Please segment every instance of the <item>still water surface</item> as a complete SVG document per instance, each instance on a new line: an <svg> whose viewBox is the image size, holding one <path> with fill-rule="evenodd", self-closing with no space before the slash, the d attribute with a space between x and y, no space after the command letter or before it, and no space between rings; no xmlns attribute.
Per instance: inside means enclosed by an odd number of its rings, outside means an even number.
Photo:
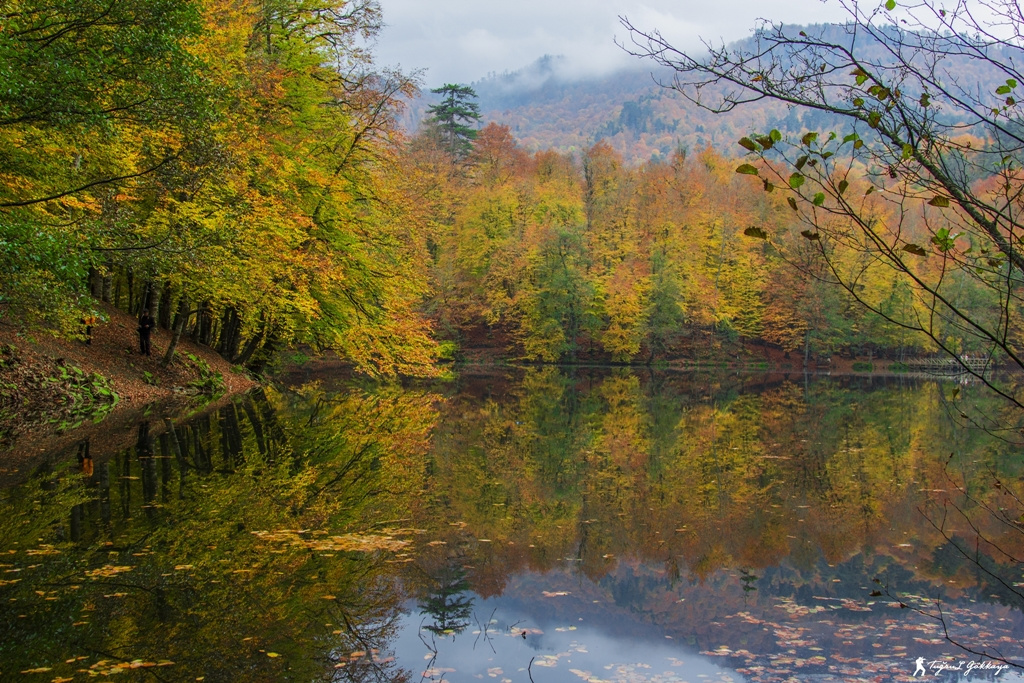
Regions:
<svg viewBox="0 0 1024 683"><path fill-rule="evenodd" d="M108 450L100 438L48 456L37 474L2 492L0 511L0 680L305 681L881 681L914 679L1021 681L1020 669L998 668L1003 660L1024 661L1023 536L1014 489L1024 473L1020 453L992 434L956 426L952 386L926 380L544 369L464 373L452 382L427 386L381 386L327 378L259 391L195 416L132 426L132 448ZM999 416L978 387L964 386L956 397Z"/></svg>

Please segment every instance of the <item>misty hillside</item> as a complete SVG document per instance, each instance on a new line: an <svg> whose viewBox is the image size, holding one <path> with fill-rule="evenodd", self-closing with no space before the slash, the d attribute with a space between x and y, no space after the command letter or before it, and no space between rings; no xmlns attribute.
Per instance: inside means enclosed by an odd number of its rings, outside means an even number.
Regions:
<svg viewBox="0 0 1024 683"><path fill-rule="evenodd" d="M787 134L800 134L808 130L829 130L836 125L828 114L791 108L770 100L744 106L728 114L714 114L696 107L671 88L672 71L650 69L655 65L637 60L636 69L583 80L573 75L561 57L546 56L521 70L491 75L471 84L478 94L484 124L492 122L508 125L521 144L529 150L553 148L564 152L584 149L603 139L631 163L669 157L677 148L692 150L710 146L726 152L741 152L734 142L745 135L775 128ZM427 91L406 112L404 126L413 131L437 97ZM847 36L842 26L787 26L787 33L803 30L827 36L830 41L843 42ZM958 60L954 67L959 78L974 78L988 88L987 80L976 64ZM871 44L857 46L863 56L877 52ZM732 44L733 48L753 48L752 38Z"/></svg>
<svg viewBox="0 0 1024 683"><path fill-rule="evenodd" d="M478 94L484 124L494 122L507 125L523 146L532 151L551 148L566 151L584 149L603 139L632 163L667 157L680 146L694 150L708 145L723 149L753 129L780 128L780 119L790 118L786 125L799 129L799 119L782 105L771 103L728 115L714 115L687 102L676 92L658 85L650 69L615 73L597 79L573 80L561 77L557 69L558 58L549 56L520 71L489 77L471 84ZM437 97L428 91L411 105L404 122L408 130L415 129ZM667 82L672 74L658 73Z"/></svg>

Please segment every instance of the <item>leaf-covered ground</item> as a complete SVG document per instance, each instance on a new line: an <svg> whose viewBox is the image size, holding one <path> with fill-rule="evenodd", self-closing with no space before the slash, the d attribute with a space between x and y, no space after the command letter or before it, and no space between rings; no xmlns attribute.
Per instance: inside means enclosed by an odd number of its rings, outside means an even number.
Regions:
<svg viewBox="0 0 1024 683"><path fill-rule="evenodd" d="M91 344L54 338L41 334L35 336L0 327L0 450L7 450L24 440L77 427L80 423L105 415L113 410L125 410L195 392L206 376L221 374L224 393L235 393L256 386L244 373L237 372L212 349L181 340L175 362L167 369L159 363L171 335L165 330L158 329L153 332L151 357L139 354L136 319L110 306L103 306L104 319L93 328Z"/></svg>

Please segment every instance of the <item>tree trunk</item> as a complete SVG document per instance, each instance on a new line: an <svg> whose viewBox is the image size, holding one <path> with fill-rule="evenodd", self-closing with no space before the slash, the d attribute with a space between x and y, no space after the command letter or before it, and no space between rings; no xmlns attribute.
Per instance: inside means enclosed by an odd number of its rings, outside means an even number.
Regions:
<svg viewBox="0 0 1024 683"><path fill-rule="evenodd" d="M140 290L139 305L137 313L137 317L141 318L143 312L149 310L151 305L152 291L152 281L147 279L143 282Z"/></svg>
<svg viewBox="0 0 1024 683"><path fill-rule="evenodd" d="M212 315L212 305L208 300L204 302L202 309L202 320L201 322L198 342L209 347L212 341L213 322Z"/></svg>
<svg viewBox="0 0 1024 683"><path fill-rule="evenodd" d="M223 311L220 327L220 333L216 349L219 354L223 357L228 358L227 352L230 344L230 339L237 316L235 314L234 308L229 306Z"/></svg>
<svg viewBox="0 0 1024 683"><path fill-rule="evenodd" d="M88 274L88 285L92 298L99 299L102 295L102 278L99 271L94 267L90 266Z"/></svg>
<svg viewBox="0 0 1024 683"><path fill-rule="evenodd" d="M193 343L209 345L211 328L212 324L211 317L211 306L209 300L202 302L198 308L195 325L193 329L192 338Z"/></svg>
<svg viewBox="0 0 1024 683"><path fill-rule="evenodd" d="M254 353L258 350L266 332L266 322L262 313L261 316L261 322L259 330L247 343L240 355L229 359L233 363L237 365L244 365L249 362Z"/></svg>
<svg viewBox="0 0 1024 683"><path fill-rule="evenodd" d="M170 282L165 282L161 290L161 294L159 306L159 316L154 316L157 320L160 327L169 330L172 326L172 317L171 306L172 290Z"/></svg>
<svg viewBox="0 0 1024 683"><path fill-rule="evenodd" d="M109 303L111 302L113 279L111 273L111 269L108 269L102 277L102 281L101 298L104 303Z"/></svg>
<svg viewBox="0 0 1024 683"><path fill-rule="evenodd" d="M183 293L179 300L178 312L175 317L173 333L162 361L163 366L169 366L173 361L174 355L178 342L190 316L188 299Z"/></svg>
<svg viewBox="0 0 1024 683"><path fill-rule="evenodd" d="M159 317L162 300L161 284L157 281L150 281L148 284L148 293L147 302L154 327L157 325L157 321Z"/></svg>
<svg viewBox="0 0 1024 683"><path fill-rule="evenodd" d="M270 329L261 353L247 366L250 370L256 374L262 373L274 352L278 342L276 325Z"/></svg>
<svg viewBox="0 0 1024 683"><path fill-rule="evenodd" d="M129 314L134 315L136 314L134 292L134 275L133 270L129 268L126 275L127 279L127 310Z"/></svg>

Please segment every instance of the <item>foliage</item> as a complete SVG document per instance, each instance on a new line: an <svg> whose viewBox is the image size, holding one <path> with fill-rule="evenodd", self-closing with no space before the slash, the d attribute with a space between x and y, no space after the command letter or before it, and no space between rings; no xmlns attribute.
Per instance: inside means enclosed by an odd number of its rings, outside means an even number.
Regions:
<svg viewBox="0 0 1024 683"><path fill-rule="evenodd" d="M479 105L475 102L476 94L471 86L458 84L446 84L430 91L441 96L441 102L428 108L428 121L437 127L443 141L453 158L462 158L470 151L472 142L477 137L477 130L471 126L481 119Z"/></svg>
<svg viewBox="0 0 1024 683"><path fill-rule="evenodd" d="M175 678L229 680L245 670L247 678L331 680L341 668L354 680L376 673L378 680L403 680L403 672L385 657L406 597L390 578L394 560L410 543L411 532L379 526L379 520L405 518L421 482L424 438L434 422L433 397L417 391L406 395L383 387L369 392L352 387L329 396L310 387L308 410L280 413L287 396L257 394L196 417L190 424L141 422L134 445L76 471L74 457L19 487L4 492L0 538L8 571L0 585L5 608L0 656L7 672L49 667L55 676L134 674L137 668Z"/></svg>
<svg viewBox="0 0 1024 683"><path fill-rule="evenodd" d="M120 398L107 378L97 373L87 373L79 367L63 360L35 359L24 356L14 345L4 344L0 346L0 442L4 442L15 432L36 424L50 425L53 430L59 432L78 427L86 420L99 420L117 405Z"/></svg>
<svg viewBox="0 0 1024 683"><path fill-rule="evenodd" d="M414 93L414 83L403 74L375 68L364 45L381 27L380 8L374 1L188 2L38 3L28 0L7 6L0 44L0 152L9 160L0 179L0 263L9 274L0 291L0 313L62 333L73 331L91 295L135 313L148 306L161 326L214 347L228 360L260 369L283 345L302 341L322 350L333 349L363 372L376 375L431 374L435 348L417 307L426 292L425 277L416 267L422 247L419 224L409 216L413 198L395 186L390 173L399 136L394 120L401 99ZM175 341L164 355L172 361Z"/></svg>
<svg viewBox="0 0 1024 683"><path fill-rule="evenodd" d="M753 159L735 169L742 176L756 176L765 192L781 189L798 225L770 234L764 230L747 235L768 240L791 263L809 251L817 258L819 277L837 284L870 313L875 329L861 331L867 338L879 339L878 322L924 336L931 345L956 358L968 349L1022 368L1020 287L1024 259L1019 248L1020 155L1023 149L1019 132L1016 63L1021 57L1022 19L1015 6L995 4L984 17L962 4L948 10L931 1L900 7L892 1L879 8L843 2L850 19L843 26L802 30L766 21L758 27L752 46L713 47L706 58L677 50L656 30L644 31L623 20L633 39L632 53L674 70L671 86L694 104L725 113L752 101L772 100L826 114L826 128L811 127L798 136L785 137L778 129L753 131L738 141ZM1024 404L1008 385L986 379L990 386L1018 407ZM896 276L896 287L879 290L879 282Z"/></svg>
<svg viewBox="0 0 1024 683"><path fill-rule="evenodd" d="M187 386L192 389L201 394L215 397L223 393L224 389L224 379L220 372L212 370L207 362L203 359L191 354L187 354L187 358L195 368L197 373L197 378L191 381Z"/></svg>
<svg viewBox="0 0 1024 683"><path fill-rule="evenodd" d="M779 193L767 196L745 192L744 179L733 173L734 163L712 150L630 168L610 146L600 143L586 150L581 160L551 151L527 155L505 126L490 124L481 130L463 173L444 177L443 192L423 207L433 228L430 264L433 290L429 305L441 339L479 339L480 330L515 344L512 352L527 360L550 362L596 359L635 363L682 356L702 358L743 340L764 339L788 352L803 349L804 359L836 352L902 355L932 351L934 347L879 315L859 308L850 293L829 285L802 236L793 243L796 254L782 254L746 237L752 228L774 234L784 232L793 213ZM911 308L910 290L903 281L872 272L870 281L881 312ZM401 159L409 177L425 174L440 178L444 165L428 160L429 134L423 133ZM852 270L862 267L854 252L837 250L836 262ZM960 296L975 296L976 284L965 282ZM992 314L993 301L981 300L977 309ZM797 258L807 265L799 273L786 262Z"/></svg>

